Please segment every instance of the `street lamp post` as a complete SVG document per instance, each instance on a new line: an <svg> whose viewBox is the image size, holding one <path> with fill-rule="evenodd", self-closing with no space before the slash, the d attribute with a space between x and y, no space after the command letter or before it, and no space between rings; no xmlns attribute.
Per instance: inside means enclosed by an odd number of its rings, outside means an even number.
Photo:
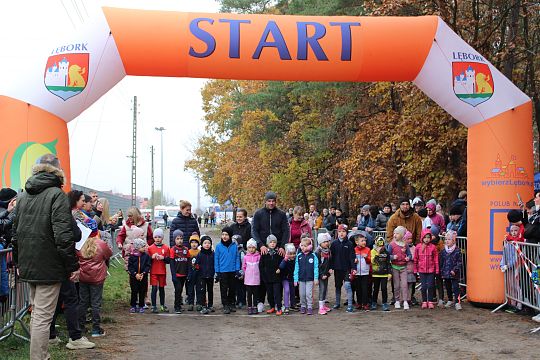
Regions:
<svg viewBox="0 0 540 360"><path fill-rule="evenodd" d="M166 129L163 127L155 127L155 130L160 132L161 136L161 195L160 204L163 205L164 193L164 185L163 167L164 152L163 143L163 133Z"/></svg>

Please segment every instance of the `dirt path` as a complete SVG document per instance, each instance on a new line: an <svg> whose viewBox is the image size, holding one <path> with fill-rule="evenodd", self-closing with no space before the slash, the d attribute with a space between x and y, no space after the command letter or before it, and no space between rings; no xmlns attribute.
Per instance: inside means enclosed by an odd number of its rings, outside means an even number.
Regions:
<svg viewBox="0 0 540 360"><path fill-rule="evenodd" d="M378 311L348 314L343 310L333 311L327 316L308 316L297 313L280 317L264 315L249 318L243 310L231 315L222 315L217 284L214 290L216 313L204 316L194 312L186 312L180 315L170 314L128 314L128 304L114 316L116 323L104 325L109 333L105 338L97 340L98 348L92 351L81 352L79 358L96 360L105 359L232 359L252 358L271 359L291 359L350 358L360 356L369 359L393 358L398 359L428 358L449 359L539 359L540 333L529 335L528 330L539 325L531 321L529 317L503 313L491 314L488 310L475 308L465 303L463 311L437 309L432 311L422 310L415 306L411 311L396 310L385 313ZM166 290L166 302L172 309L173 299L173 288L170 283ZM330 299L333 303L333 289Z"/></svg>

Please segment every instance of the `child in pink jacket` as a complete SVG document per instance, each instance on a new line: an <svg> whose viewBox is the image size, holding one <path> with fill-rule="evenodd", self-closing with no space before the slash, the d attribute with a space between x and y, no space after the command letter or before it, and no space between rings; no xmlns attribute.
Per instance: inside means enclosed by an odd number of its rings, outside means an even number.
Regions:
<svg viewBox="0 0 540 360"><path fill-rule="evenodd" d="M435 274L439 274L439 258L437 248L434 244L431 243L432 237L430 229L424 229L421 234L421 244L416 245L414 259L414 272L420 275L422 299L422 309L427 309L425 308L433 309L434 305L433 301L435 288L434 284Z"/></svg>
<svg viewBox="0 0 540 360"><path fill-rule="evenodd" d="M261 256L257 251L257 244L254 239L250 239L247 243L247 252L242 262L242 269L244 273L244 283L246 288L247 302L247 307L248 315L257 315L257 310L258 296L260 281L260 275L259 264Z"/></svg>

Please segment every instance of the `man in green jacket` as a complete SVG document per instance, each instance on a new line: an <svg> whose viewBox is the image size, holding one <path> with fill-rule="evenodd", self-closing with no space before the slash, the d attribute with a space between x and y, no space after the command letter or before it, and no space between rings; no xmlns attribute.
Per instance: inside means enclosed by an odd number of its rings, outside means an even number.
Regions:
<svg viewBox="0 0 540 360"><path fill-rule="evenodd" d="M31 332L30 359L49 359L48 349L49 329L56 306L62 282L68 278L74 282L78 279L79 265L75 250L75 245L73 237L72 216L67 195L62 190L65 178L58 159L55 155L48 154L41 157L32 168L32 175L25 184L25 192L18 197L16 214L13 229L13 252L14 260L18 267L21 280L29 283L30 289L30 299L33 306L30 325Z"/></svg>

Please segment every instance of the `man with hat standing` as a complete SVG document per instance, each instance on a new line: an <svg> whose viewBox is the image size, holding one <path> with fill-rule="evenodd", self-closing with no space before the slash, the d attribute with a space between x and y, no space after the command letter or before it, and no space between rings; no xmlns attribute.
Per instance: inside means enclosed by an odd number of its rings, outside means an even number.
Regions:
<svg viewBox="0 0 540 360"><path fill-rule="evenodd" d="M265 194L265 207L257 210L253 217L251 236L257 243L262 255L267 253L268 249L265 245L266 238L272 233L277 239L277 248L280 256L284 257L285 253L284 248L285 244L289 241L290 233L290 229L285 212L277 207L277 197L275 193L270 191Z"/></svg>
<svg viewBox="0 0 540 360"><path fill-rule="evenodd" d="M0 191L0 238L2 243L3 241L4 248L10 244L12 235L12 227L15 216L14 208L15 210L17 192L10 188L2 188Z"/></svg>
<svg viewBox="0 0 540 360"><path fill-rule="evenodd" d="M387 244L392 241L393 235L394 230L399 226L404 226L407 230L411 232L413 240L415 244L420 242L420 237L422 229L422 221L419 215L412 209L408 198L404 197L399 200L399 209L392 215L388 221L386 231Z"/></svg>

